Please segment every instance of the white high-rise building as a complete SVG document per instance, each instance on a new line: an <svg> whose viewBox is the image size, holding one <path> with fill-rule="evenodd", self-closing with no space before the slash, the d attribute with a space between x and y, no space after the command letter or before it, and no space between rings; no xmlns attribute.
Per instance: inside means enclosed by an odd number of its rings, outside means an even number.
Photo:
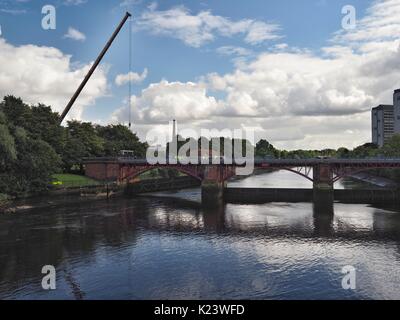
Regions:
<svg viewBox="0 0 400 320"><path fill-rule="evenodd" d="M393 105L380 105L372 109L372 142L382 147L387 140L391 138L395 134L400 134L400 89L395 90L393 97Z"/></svg>
<svg viewBox="0 0 400 320"><path fill-rule="evenodd" d="M394 133L394 115L393 111L394 111L393 105L380 105L372 109L372 142L380 147L382 147L386 141L392 137Z"/></svg>

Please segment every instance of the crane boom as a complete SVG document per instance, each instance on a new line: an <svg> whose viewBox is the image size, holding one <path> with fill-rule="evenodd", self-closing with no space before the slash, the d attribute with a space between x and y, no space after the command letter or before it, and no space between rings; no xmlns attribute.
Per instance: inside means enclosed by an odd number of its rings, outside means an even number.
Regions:
<svg viewBox="0 0 400 320"><path fill-rule="evenodd" d="M124 25L131 15L128 11L118 26L105 46L85 77L84 79L74 94L66 107L61 115L60 120L60 125L67 115L77 99L89 80L100 63L115 39L121 30Z"/></svg>

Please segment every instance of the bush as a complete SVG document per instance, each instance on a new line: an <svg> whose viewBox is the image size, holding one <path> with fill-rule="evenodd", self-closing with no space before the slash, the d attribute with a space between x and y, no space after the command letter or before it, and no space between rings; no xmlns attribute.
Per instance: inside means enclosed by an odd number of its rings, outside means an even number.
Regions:
<svg viewBox="0 0 400 320"><path fill-rule="evenodd" d="M10 200L8 196L4 194L1 194L0 192L0 212L3 206L4 207L9 201Z"/></svg>

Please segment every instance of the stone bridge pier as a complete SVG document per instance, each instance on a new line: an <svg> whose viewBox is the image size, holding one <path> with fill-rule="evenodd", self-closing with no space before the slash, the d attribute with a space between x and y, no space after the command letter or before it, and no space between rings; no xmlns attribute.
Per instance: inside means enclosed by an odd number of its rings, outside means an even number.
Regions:
<svg viewBox="0 0 400 320"><path fill-rule="evenodd" d="M213 207L222 205L224 202L224 191L227 185L227 180L235 175L235 168L231 166L215 165L209 165L204 168L202 183L201 188L202 204L207 207Z"/></svg>
<svg viewBox="0 0 400 320"><path fill-rule="evenodd" d="M313 167L313 193L314 201L315 205L329 203L333 203L334 199L334 174L332 166L328 164L318 164Z"/></svg>

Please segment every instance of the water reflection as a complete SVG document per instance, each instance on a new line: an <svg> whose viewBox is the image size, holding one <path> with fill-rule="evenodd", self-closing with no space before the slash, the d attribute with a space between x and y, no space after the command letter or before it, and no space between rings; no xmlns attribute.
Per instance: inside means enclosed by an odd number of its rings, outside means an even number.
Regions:
<svg viewBox="0 0 400 320"><path fill-rule="evenodd" d="M367 205L336 204L327 207L317 206L310 203L273 203L262 205L239 205L231 204L215 209L204 209L198 201L199 190L194 189L173 194L133 199L122 199L83 204L76 203L63 207L54 207L49 210L33 209L22 214L0 216L0 298L5 299L180 299L184 298L233 299L305 299L370 298L387 299L400 298L400 226L400 215L396 209L375 208ZM41 267L48 264L55 265L57 272L57 290L49 292L41 290ZM346 291L341 288L341 268L350 264L357 268L357 291Z"/></svg>
<svg viewBox="0 0 400 320"><path fill-rule="evenodd" d="M260 188L312 188L313 186L311 181L301 176L288 171L280 170L265 174L261 171L254 175L249 177L245 177L245 179L235 179L229 182L229 187L237 187ZM372 187L368 183L360 182L349 178L339 180L335 184L335 189L354 189L359 188ZM312 177L312 170L310 174Z"/></svg>

